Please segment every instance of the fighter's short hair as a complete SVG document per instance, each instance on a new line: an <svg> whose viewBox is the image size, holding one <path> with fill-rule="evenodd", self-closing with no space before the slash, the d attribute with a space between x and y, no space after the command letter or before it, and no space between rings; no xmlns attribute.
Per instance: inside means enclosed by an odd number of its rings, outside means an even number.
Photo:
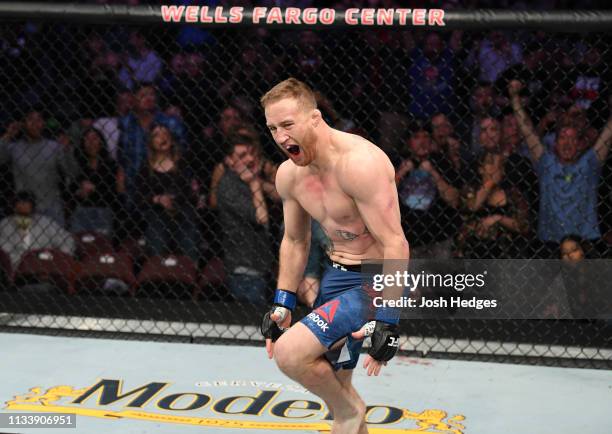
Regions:
<svg viewBox="0 0 612 434"><path fill-rule="evenodd" d="M305 83L294 78L289 78L277 84L265 94L261 97L260 101L262 108L264 108L271 103L287 98L292 98L297 99L300 105L307 109L313 109L317 108L316 99L313 90Z"/></svg>

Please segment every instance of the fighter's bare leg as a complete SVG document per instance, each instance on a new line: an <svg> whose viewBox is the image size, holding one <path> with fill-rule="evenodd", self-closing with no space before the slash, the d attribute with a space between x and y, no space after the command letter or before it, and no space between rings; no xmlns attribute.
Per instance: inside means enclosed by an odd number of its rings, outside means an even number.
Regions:
<svg viewBox="0 0 612 434"><path fill-rule="evenodd" d="M361 403L365 409L366 405L352 384L352 378L353 370L345 370L343 369L335 372L336 376L342 385L345 389L349 390L352 395L354 400ZM368 434L368 430L366 422L364 417L360 426L358 433L361 434Z"/></svg>
<svg viewBox="0 0 612 434"><path fill-rule="evenodd" d="M284 333L274 346L274 356L279 367L285 374L302 385L325 401L329 407L334 417L332 429L332 434L361 434L361 426L365 416L365 406L362 400L355 400L352 391L343 385L328 362L323 356L327 349L303 323L297 323Z"/></svg>

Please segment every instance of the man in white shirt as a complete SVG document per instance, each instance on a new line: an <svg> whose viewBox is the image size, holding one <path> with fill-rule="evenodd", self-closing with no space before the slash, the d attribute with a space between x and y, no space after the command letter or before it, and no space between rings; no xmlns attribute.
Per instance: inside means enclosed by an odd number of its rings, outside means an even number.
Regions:
<svg viewBox="0 0 612 434"><path fill-rule="evenodd" d="M73 236L50 218L36 213L36 202L33 194L26 191L21 191L16 194L13 208L14 214L0 221L0 249L4 250L9 256L13 267L17 266L24 253L36 249L51 248L60 250L70 255L74 253L75 246Z"/></svg>

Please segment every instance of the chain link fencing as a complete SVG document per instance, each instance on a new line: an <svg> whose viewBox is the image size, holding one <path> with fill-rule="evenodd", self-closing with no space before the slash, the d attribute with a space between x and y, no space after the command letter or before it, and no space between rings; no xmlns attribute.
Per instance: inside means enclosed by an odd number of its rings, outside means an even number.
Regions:
<svg viewBox="0 0 612 434"><path fill-rule="evenodd" d="M0 31L0 174L0 248L0 323L6 328L68 330L186 337L190 339L227 338L236 341L261 340L257 324L273 293L282 228L282 208L274 184L275 171L283 158L267 131L258 99L274 84L292 75L315 88L319 108L329 125L370 139L385 151L394 165L403 223L413 258L607 260L612 257L612 164L607 151L611 69L607 61L612 41L609 33L554 33L530 30L335 29L208 28L183 25L82 25L55 20L4 22ZM611 363L610 319L582 317L562 320L563 303L553 296L542 306L541 319L415 319L401 322L403 351L454 356L530 357L540 362L557 360ZM319 284L328 246L325 230L314 224L311 256L301 290L311 302ZM554 291L560 275L554 273L541 280L541 291ZM577 303L589 303L580 292Z"/></svg>

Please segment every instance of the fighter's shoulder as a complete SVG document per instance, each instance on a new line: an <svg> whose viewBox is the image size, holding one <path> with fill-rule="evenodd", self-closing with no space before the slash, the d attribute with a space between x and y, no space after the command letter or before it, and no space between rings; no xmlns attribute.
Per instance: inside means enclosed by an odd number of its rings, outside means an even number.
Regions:
<svg viewBox="0 0 612 434"><path fill-rule="evenodd" d="M358 135L344 133L343 139L347 145L344 149L340 162L340 170L349 171L368 169L369 170L387 170L392 166L388 157L383 150L370 141Z"/></svg>
<svg viewBox="0 0 612 434"><path fill-rule="evenodd" d="M297 172L297 168L295 164L293 164L291 160L285 160L278 168L276 175L275 182L277 191L282 198L286 198L291 196L292 189L296 179Z"/></svg>

